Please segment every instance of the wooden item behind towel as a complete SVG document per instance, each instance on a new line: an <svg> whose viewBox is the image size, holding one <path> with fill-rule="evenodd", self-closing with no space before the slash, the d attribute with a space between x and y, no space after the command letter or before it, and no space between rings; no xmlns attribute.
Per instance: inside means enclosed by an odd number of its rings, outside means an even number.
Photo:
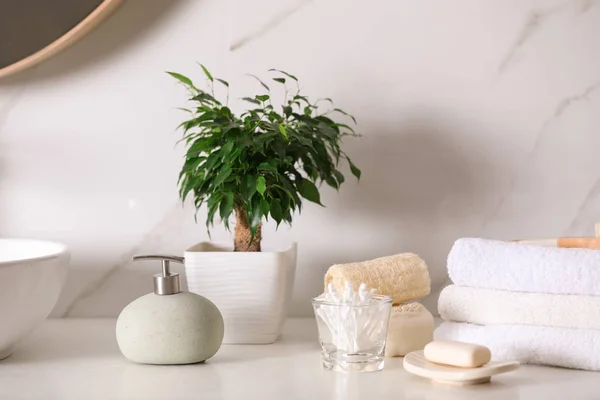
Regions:
<svg viewBox="0 0 600 400"><path fill-rule="evenodd" d="M600 238L588 238L582 237L580 238L558 238L557 243L558 247L571 248L584 248L600 250Z"/></svg>
<svg viewBox="0 0 600 400"><path fill-rule="evenodd" d="M584 248L591 249L600 250L600 238L584 237L564 237L566 238L546 239L532 239L528 240L520 239L514 241L520 243L547 246L553 246L563 248Z"/></svg>
<svg viewBox="0 0 600 400"><path fill-rule="evenodd" d="M517 242L521 243L554 246L562 248L585 248L589 249L600 250L600 223L595 223L595 237L564 237L553 239L544 239L522 240L514 240Z"/></svg>

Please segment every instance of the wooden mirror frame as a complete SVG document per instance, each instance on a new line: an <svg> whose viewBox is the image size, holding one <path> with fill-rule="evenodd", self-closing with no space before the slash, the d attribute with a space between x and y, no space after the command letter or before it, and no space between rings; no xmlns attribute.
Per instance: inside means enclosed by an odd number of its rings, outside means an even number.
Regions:
<svg viewBox="0 0 600 400"><path fill-rule="evenodd" d="M104 0L97 8L70 30L62 36L36 52L12 64L0 69L0 78L2 78L30 68L48 59L76 42L97 26L110 15L122 4L124 0Z"/></svg>

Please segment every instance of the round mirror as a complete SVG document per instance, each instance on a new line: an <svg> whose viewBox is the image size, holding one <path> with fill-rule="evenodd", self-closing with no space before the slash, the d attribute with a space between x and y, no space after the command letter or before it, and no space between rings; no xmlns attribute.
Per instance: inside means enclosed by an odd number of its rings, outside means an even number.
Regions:
<svg viewBox="0 0 600 400"><path fill-rule="evenodd" d="M29 68L49 58L74 43L90 31L115 10L124 0L0 0L0 78Z"/></svg>

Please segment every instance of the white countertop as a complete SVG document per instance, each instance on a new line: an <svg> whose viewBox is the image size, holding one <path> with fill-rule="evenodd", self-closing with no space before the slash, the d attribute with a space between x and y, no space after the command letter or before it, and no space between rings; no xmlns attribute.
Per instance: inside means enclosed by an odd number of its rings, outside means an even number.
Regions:
<svg viewBox="0 0 600 400"><path fill-rule="evenodd" d="M49 320L22 343L12 356L0 363L0 399L78 399L174 399L278 399L337 399L487 399L587 399L600 398L600 373L533 366L523 366L517 371L494 377L491 383L465 388L441 386L403 371L401 358L386 359L385 369L380 372L349 375L322 370L315 323L313 319L293 319L288 321L283 338L274 345L223 346L217 355L205 364L178 366L157 366L133 364L122 357L116 344L114 332L116 319L57 319Z"/></svg>

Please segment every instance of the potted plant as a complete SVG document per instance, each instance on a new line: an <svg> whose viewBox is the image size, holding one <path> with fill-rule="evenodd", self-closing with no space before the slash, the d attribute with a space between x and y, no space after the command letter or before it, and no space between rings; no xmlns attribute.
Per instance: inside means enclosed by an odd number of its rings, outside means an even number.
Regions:
<svg viewBox="0 0 600 400"><path fill-rule="evenodd" d="M265 92L243 99L250 107L238 116L215 96L215 85L222 85L229 99L229 82L214 77L201 65L208 84L207 90L198 87L188 77L172 72L168 72L187 88L192 108L184 109L191 116L180 125L187 150L179 178L179 193L182 201L191 196L197 212L203 204L207 207L206 225L209 230L217 216L229 231L231 215L236 217L233 245L209 242L200 243L185 251L186 273L189 290L210 298L221 309L225 322L225 343L272 343L279 337L292 290L296 264L296 245L277 251L261 251L262 241L261 228L263 221L273 220L278 225L283 222L291 225L294 213L301 211L304 199L321 205L318 186L323 182L338 190L346 178L337 168L340 161L347 162L352 174L358 179L361 173L339 146L345 136L358 136L351 127L332 118L336 114L349 118L356 124L355 119L342 110L331 107L326 111L301 93L297 77L283 71L271 70L273 83L283 85L284 101L278 105L272 97L270 87L255 76ZM323 99L321 103L334 104L330 99ZM287 87L291 82L295 89Z"/></svg>

